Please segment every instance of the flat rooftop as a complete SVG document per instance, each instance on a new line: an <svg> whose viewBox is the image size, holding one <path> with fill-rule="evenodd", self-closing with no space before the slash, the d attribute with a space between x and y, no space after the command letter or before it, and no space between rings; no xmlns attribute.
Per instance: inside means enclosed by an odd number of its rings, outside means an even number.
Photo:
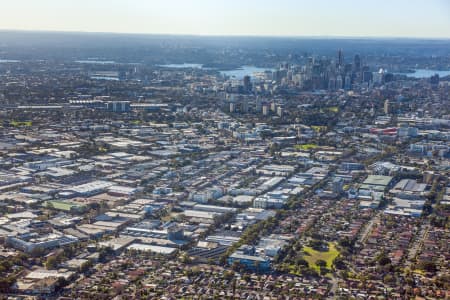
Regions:
<svg viewBox="0 0 450 300"><path fill-rule="evenodd" d="M173 253L178 250L176 248L159 246L154 245L142 244L138 243L134 243L127 247L127 249L129 249L141 251L148 251L156 253L164 254L165 255L169 255Z"/></svg>
<svg viewBox="0 0 450 300"><path fill-rule="evenodd" d="M365 181L362 183L366 185L371 185L388 186L392 180L394 178L390 176L376 175L369 175Z"/></svg>

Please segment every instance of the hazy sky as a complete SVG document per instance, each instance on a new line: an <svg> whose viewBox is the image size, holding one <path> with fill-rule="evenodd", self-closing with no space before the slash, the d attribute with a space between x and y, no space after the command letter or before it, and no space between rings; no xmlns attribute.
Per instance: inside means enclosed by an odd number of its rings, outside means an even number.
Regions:
<svg viewBox="0 0 450 300"><path fill-rule="evenodd" d="M117 32L185 34L214 35L265 35L288 36L369 36L440 37L450 38L450 0L231 0L1 0L0 11L0 29Z"/></svg>

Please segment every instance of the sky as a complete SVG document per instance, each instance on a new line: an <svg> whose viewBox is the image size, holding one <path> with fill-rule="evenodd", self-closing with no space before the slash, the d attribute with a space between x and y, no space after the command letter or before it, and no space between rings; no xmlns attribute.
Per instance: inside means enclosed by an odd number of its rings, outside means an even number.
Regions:
<svg viewBox="0 0 450 300"><path fill-rule="evenodd" d="M392 37L409 37L450 38L450 0L2 0L0 8L0 30L36 30L166 34L213 35L301 36Z"/></svg>

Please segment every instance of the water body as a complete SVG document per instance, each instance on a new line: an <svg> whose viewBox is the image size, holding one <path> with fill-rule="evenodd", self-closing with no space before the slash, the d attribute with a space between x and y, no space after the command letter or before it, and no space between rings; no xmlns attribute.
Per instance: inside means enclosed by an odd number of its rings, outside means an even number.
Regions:
<svg viewBox="0 0 450 300"><path fill-rule="evenodd" d="M253 77L254 73L258 73L266 71L274 71L274 69L266 68L261 68L253 66L243 66L237 69L227 70L219 70L220 74L224 76L231 77L237 79L243 79L244 76L249 76ZM208 70L213 70L210 68L205 68L202 64L188 63L181 64L172 64L158 65L159 67L172 68L184 69L189 68L194 68Z"/></svg>
<svg viewBox="0 0 450 300"><path fill-rule="evenodd" d="M221 74L225 76L232 77L238 79L243 79L246 75L253 77L255 72L256 73L260 73L266 71L274 71L274 69L268 68L263 68L252 66L242 66L241 68L232 70L220 71Z"/></svg>
<svg viewBox="0 0 450 300"><path fill-rule="evenodd" d="M17 63L21 61L18 60L14 60L4 59L0 59L0 63Z"/></svg>
<svg viewBox="0 0 450 300"><path fill-rule="evenodd" d="M203 68L203 64L188 63L184 63L182 64L172 64L158 65L159 67L172 68L177 68L181 69L186 68L192 68L201 69Z"/></svg>
<svg viewBox="0 0 450 300"><path fill-rule="evenodd" d="M438 73L439 77L444 77L450 75L450 70L446 71L433 70L425 69L417 69L412 73L397 73L395 74L406 75L407 77L416 78L429 78L434 75Z"/></svg>
<svg viewBox="0 0 450 300"><path fill-rule="evenodd" d="M113 61L107 61L91 60L78 60L74 62L77 62L75 63L88 64L114 64L117 62Z"/></svg>
<svg viewBox="0 0 450 300"><path fill-rule="evenodd" d="M115 77L99 76L92 76L89 78L96 80L104 80L115 81L119 81L119 78Z"/></svg>

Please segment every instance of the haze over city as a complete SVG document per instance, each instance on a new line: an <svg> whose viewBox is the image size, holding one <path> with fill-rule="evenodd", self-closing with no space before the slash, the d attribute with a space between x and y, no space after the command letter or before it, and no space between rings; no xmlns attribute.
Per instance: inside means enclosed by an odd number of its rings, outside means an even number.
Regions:
<svg viewBox="0 0 450 300"><path fill-rule="evenodd" d="M140 0L79 0L75 1L43 0L38 1L23 0L3 1L0 13L0 29L28 30L72 31L165 34L212 35L300 36L407 37L450 38L450 3L445 0L399 0L393 1L385 0L371 1L349 0L334 1L322 0L315 1L295 0L270 1L266 0L249 0L245 1L233 0L154 0L150 1Z"/></svg>

